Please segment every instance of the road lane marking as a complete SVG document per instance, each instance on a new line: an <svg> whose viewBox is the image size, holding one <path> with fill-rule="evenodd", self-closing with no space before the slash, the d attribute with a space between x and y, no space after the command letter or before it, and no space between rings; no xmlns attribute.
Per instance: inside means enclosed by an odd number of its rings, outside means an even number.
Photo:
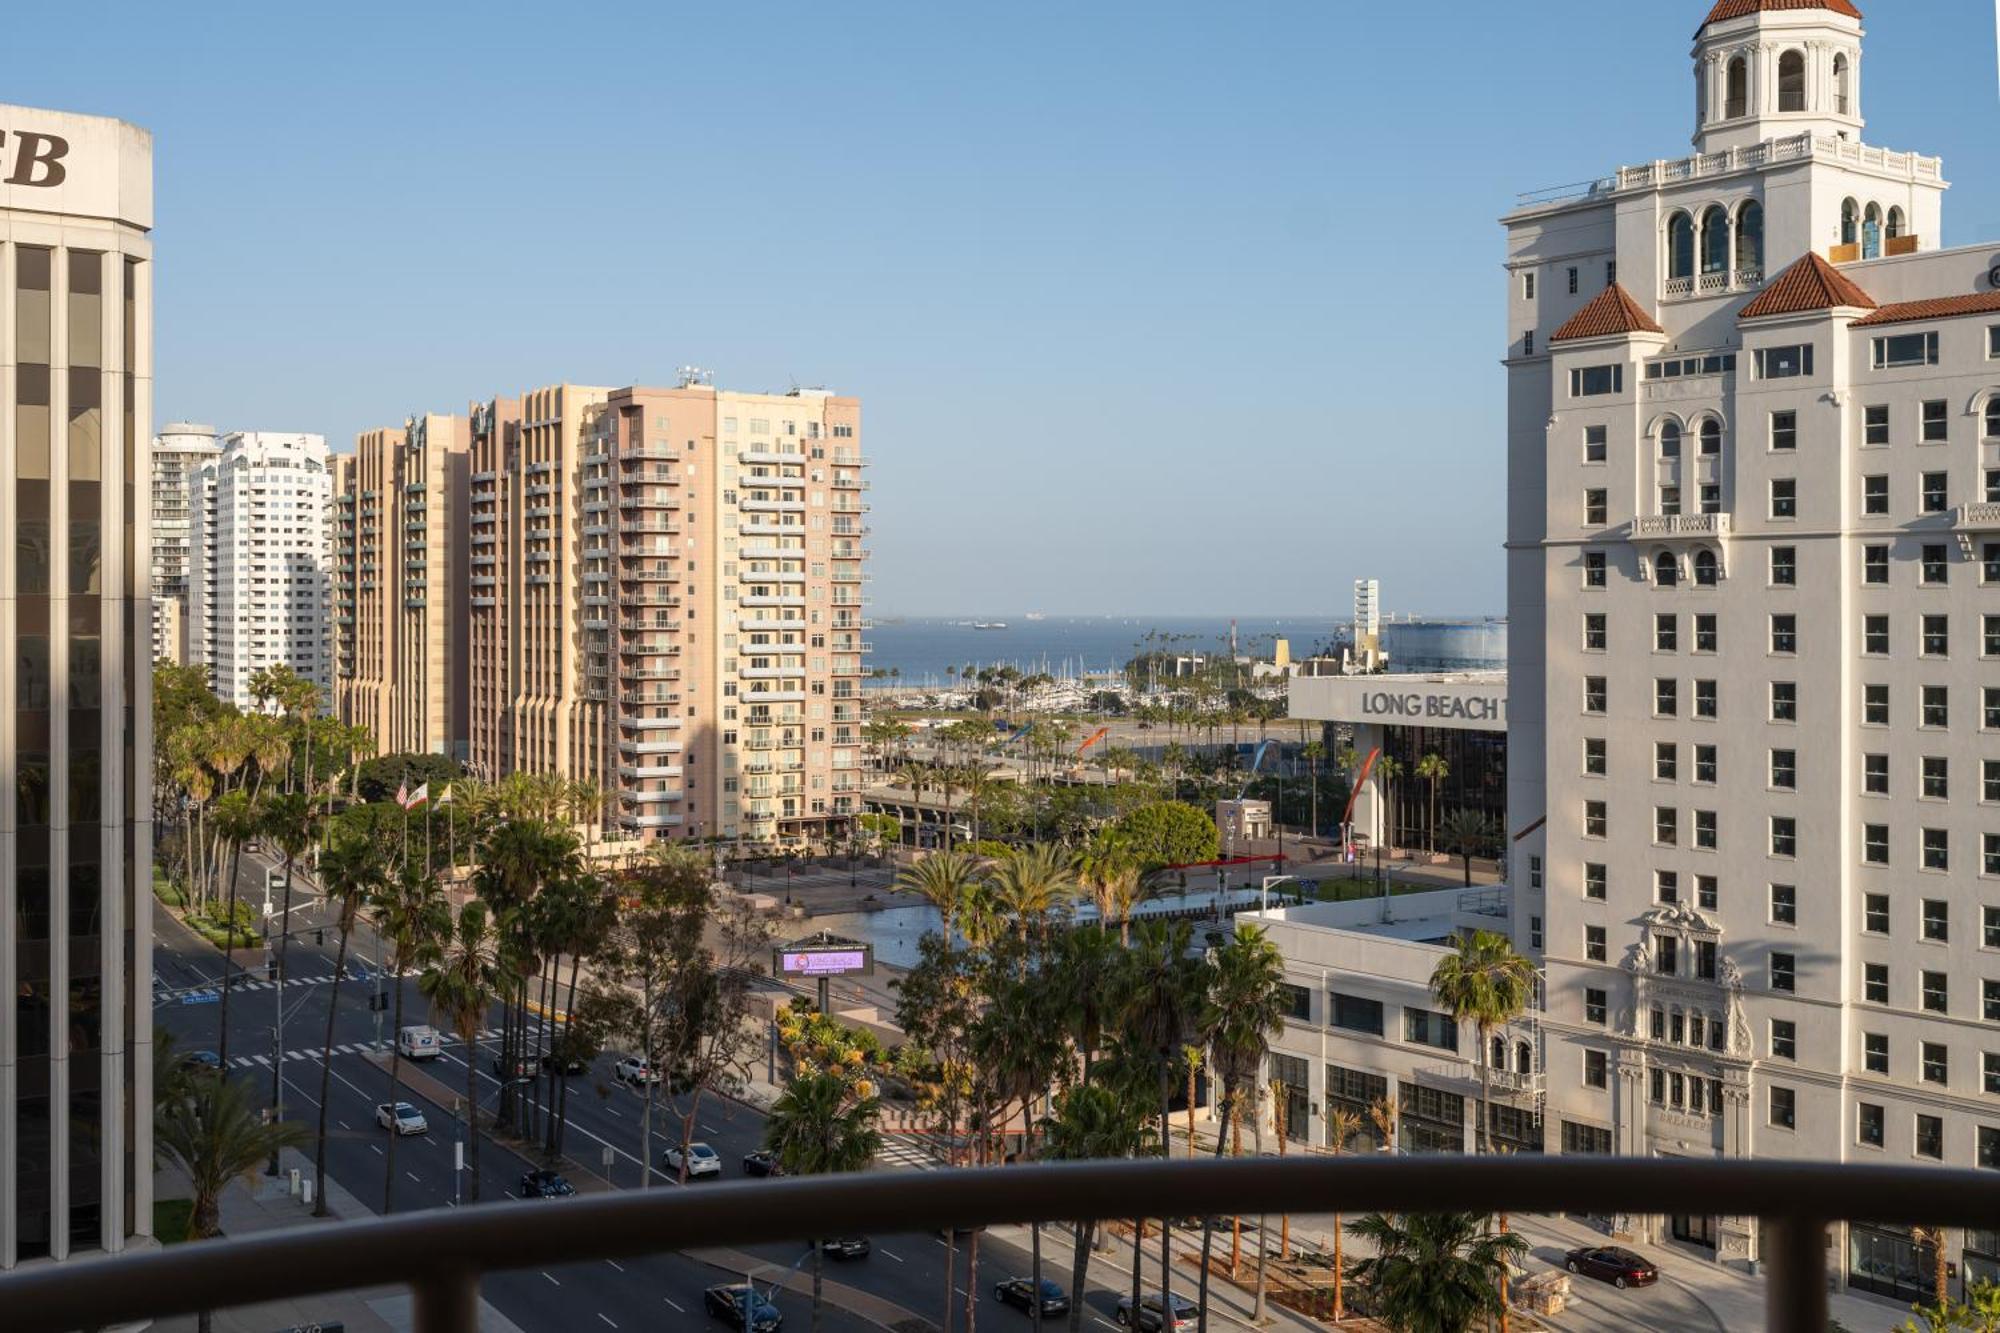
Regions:
<svg viewBox="0 0 2000 1333"><path fill-rule="evenodd" d="M623 1118L620 1112L606 1104L603 1109L609 1114L615 1117Z"/></svg>
<svg viewBox="0 0 2000 1333"><path fill-rule="evenodd" d="M560 1287L562 1284L546 1271L542 1271L541 1275L553 1285Z"/></svg>
<svg viewBox="0 0 2000 1333"><path fill-rule="evenodd" d="M615 1261L607 1259L606 1262L615 1270L621 1273L626 1271L623 1267Z"/></svg>
<svg viewBox="0 0 2000 1333"><path fill-rule="evenodd" d="M906 1262L901 1257L883 1247L877 1247L878 1252L896 1262L901 1263Z"/></svg>
<svg viewBox="0 0 2000 1333"><path fill-rule="evenodd" d="M338 1122L342 1129L351 1129L351 1125L343 1119L338 1119Z"/></svg>
<svg viewBox="0 0 2000 1333"><path fill-rule="evenodd" d="M598 1317L608 1325L615 1329L619 1326L602 1312L598 1312Z"/></svg>
<svg viewBox="0 0 2000 1333"><path fill-rule="evenodd" d="M685 1309L669 1297L663 1297L663 1300L678 1313L686 1313Z"/></svg>
<svg viewBox="0 0 2000 1333"><path fill-rule="evenodd" d="M422 1183L421 1179L414 1173L406 1170L406 1175L411 1179L421 1185Z"/></svg>
<svg viewBox="0 0 2000 1333"><path fill-rule="evenodd" d="M370 1144L371 1148L379 1155L384 1155L383 1149L378 1145Z"/></svg>

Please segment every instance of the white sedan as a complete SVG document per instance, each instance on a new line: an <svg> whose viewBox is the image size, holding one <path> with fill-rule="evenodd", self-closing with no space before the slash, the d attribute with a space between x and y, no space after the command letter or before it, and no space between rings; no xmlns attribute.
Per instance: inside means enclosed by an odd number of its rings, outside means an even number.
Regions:
<svg viewBox="0 0 2000 1333"><path fill-rule="evenodd" d="M400 1135L427 1134L428 1126L425 1117L416 1107L406 1102L398 1102L392 1105L387 1103L378 1104L375 1109L376 1120L379 1126Z"/></svg>
<svg viewBox="0 0 2000 1333"><path fill-rule="evenodd" d="M705 1142L697 1142L690 1145L685 1152L677 1145L666 1147L664 1155L665 1165L670 1172L679 1173L685 1160L687 1178L691 1179L709 1176L721 1177L722 1163L720 1156Z"/></svg>

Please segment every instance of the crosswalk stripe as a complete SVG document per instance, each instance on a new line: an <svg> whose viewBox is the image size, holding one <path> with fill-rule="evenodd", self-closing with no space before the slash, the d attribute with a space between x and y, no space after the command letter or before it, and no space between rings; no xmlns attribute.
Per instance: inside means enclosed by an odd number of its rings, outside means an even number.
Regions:
<svg viewBox="0 0 2000 1333"><path fill-rule="evenodd" d="M242 1056L238 1056L232 1062L235 1067L242 1068L248 1068L253 1062L252 1057Z"/></svg>
<svg viewBox="0 0 2000 1333"><path fill-rule="evenodd" d="M257 1063L262 1066L269 1067L271 1063L270 1058L261 1054L257 1054L254 1058Z"/></svg>

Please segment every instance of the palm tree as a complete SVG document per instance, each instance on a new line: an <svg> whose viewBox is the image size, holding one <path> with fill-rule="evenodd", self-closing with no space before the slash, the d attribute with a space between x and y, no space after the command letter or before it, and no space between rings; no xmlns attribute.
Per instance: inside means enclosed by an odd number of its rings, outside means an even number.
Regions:
<svg viewBox="0 0 2000 1333"><path fill-rule="evenodd" d="M918 894L939 911L942 919L942 930L947 952L951 948L952 934L959 926L968 889L982 877L979 863L972 856L951 852L939 852L925 857L900 873L896 881L896 888Z"/></svg>
<svg viewBox="0 0 2000 1333"><path fill-rule="evenodd" d="M1025 941L1032 933L1038 938L1049 915L1075 895L1076 884L1071 857L1051 844L1039 844L1016 851L997 866L988 883L997 903L1012 917L1017 938Z"/></svg>
<svg viewBox="0 0 2000 1333"><path fill-rule="evenodd" d="M1428 850L1434 854L1436 850L1438 789L1441 783L1450 773L1449 763L1441 756L1432 751L1420 757L1415 768L1415 775L1429 783L1429 816L1428 820L1429 840Z"/></svg>
<svg viewBox="0 0 2000 1333"><path fill-rule="evenodd" d="M1200 1075L1206 1063L1204 1048L1199 1044L1187 1043L1181 1047L1180 1064L1185 1074L1185 1114L1187 1127L1186 1158L1193 1160L1196 1144L1195 1113ZM1218 1127L1218 1151L1222 1134L1227 1122L1225 1113L1224 1123Z"/></svg>
<svg viewBox="0 0 2000 1333"><path fill-rule="evenodd" d="M154 1145L156 1156L185 1172L194 1191L188 1238L197 1241L219 1233L219 1199L231 1181L251 1179L268 1158L305 1140L300 1126L289 1122L266 1120L247 1084L218 1075L175 1080L168 1096L159 1097L154 1112ZM199 1328L205 1333L213 1326L209 1311L199 1314Z"/></svg>
<svg viewBox="0 0 2000 1333"><path fill-rule="evenodd" d="M1317 816L1317 778L1320 767L1327 754L1326 746L1322 741L1314 740L1301 746L1300 756L1308 762L1310 782L1310 835L1316 837L1320 831Z"/></svg>
<svg viewBox="0 0 2000 1333"><path fill-rule="evenodd" d="M229 1044L228 1022L236 926L236 910L243 846L263 826L263 812L246 793L239 790L225 794L217 804L215 822L220 838L232 848L232 862L224 918L223 982L218 1017L218 1054L223 1068L228 1068Z"/></svg>
<svg viewBox="0 0 2000 1333"><path fill-rule="evenodd" d="M878 1129L879 1101L873 1096L858 1096L852 1084L835 1072L808 1074L793 1080L773 1104L765 1125L763 1142L787 1172L796 1175L854 1172L865 1167L881 1147L882 1137ZM819 1329L822 1304L822 1242L813 1239L813 1293L811 1328Z"/></svg>
<svg viewBox="0 0 2000 1333"><path fill-rule="evenodd" d="M909 788L912 794L912 809L915 814L918 831L917 845L922 846L921 831L924 822L922 807L923 793L932 783L932 766L911 759L905 759L890 776L891 784Z"/></svg>
<svg viewBox="0 0 2000 1333"><path fill-rule="evenodd" d="M1462 860L1465 887L1472 884L1471 860L1474 853L1489 843L1495 835L1494 825L1482 813L1468 809L1458 809L1447 814L1439 830L1445 849L1459 855Z"/></svg>
<svg viewBox="0 0 2000 1333"><path fill-rule="evenodd" d="M366 836L349 834L332 843L321 859L322 884L338 905L338 938L336 961L323 1044L319 1106L315 1145L315 1216L326 1216L326 1158L328 1102L336 1021L352 926L360 903L375 894L384 877L384 867L377 844Z"/></svg>
<svg viewBox="0 0 2000 1333"><path fill-rule="evenodd" d="M403 1025L404 974L429 963L451 931L452 921L446 899L434 875L407 860L378 884L371 905L378 934L389 946L387 966L393 977L392 1033L399 1036ZM394 1174L398 1135L390 1135L386 1150L382 1215L392 1212ZM388 1075L388 1100L392 1105L400 1099L400 1046L392 1041Z"/></svg>
<svg viewBox="0 0 2000 1333"><path fill-rule="evenodd" d="M1392 757L1385 755L1376 760L1373 771L1384 797L1381 824L1382 828L1381 841L1394 847L1396 787L1405 774L1404 764Z"/></svg>
<svg viewBox="0 0 2000 1333"><path fill-rule="evenodd" d="M1163 1149L1168 1142L1172 1077L1183 1047L1196 1028L1204 992L1203 964L1189 956L1192 928L1185 922L1146 922L1141 925L1120 996L1124 1030L1150 1065L1156 1082L1159 1137ZM1171 1219L1162 1218L1160 1244L1162 1310L1171 1310ZM1134 1253L1135 1272L1141 1257Z"/></svg>
<svg viewBox="0 0 2000 1333"><path fill-rule="evenodd" d="M1505 936L1481 930L1455 940L1453 952L1438 961L1429 984L1433 997L1460 1023L1472 1021L1478 1035L1481 1098L1478 1149L1486 1152L1491 1114L1490 1081L1490 1041L1493 1031L1515 1020L1528 1006L1534 994L1535 974L1533 963L1518 954Z"/></svg>
<svg viewBox="0 0 2000 1333"><path fill-rule="evenodd" d="M1255 1095L1272 1039L1284 1031L1288 1006L1284 996L1284 959L1260 927L1241 921L1231 939L1213 954L1196 1030L1210 1053L1222 1090L1223 1123L1219 1128L1215 1156L1222 1157L1226 1129L1248 1094ZM1213 1220L1204 1216L1199 1306L1206 1311Z"/></svg>
<svg viewBox="0 0 2000 1333"><path fill-rule="evenodd" d="M1362 1127L1362 1117L1350 1108L1335 1106L1328 1109L1325 1116L1329 1152L1336 1156L1344 1154L1352 1140ZM1338 1213L1334 1216L1333 1287L1333 1302L1332 1321L1338 1325L1345 1316L1343 1284L1343 1229Z"/></svg>
<svg viewBox="0 0 2000 1333"><path fill-rule="evenodd" d="M317 815L309 796L289 791L270 794L264 802L264 835L280 851L284 868L284 885L275 958L274 979L281 986L288 977L287 963L290 932L289 923L294 872L298 861L314 843ZM282 1049L273 1052L272 1066L271 1107L280 1107L283 1070ZM269 1168L275 1173L277 1166L275 1154Z"/></svg>
<svg viewBox="0 0 2000 1333"><path fill-rule="evenodd" d="M460 910L447 941L419 977L419 989L435 1011L447 1015L466 1052L466 1103L469 1183L466 1202L478 1201L479 1184L477 1106L478 1074L476 1039L496 995L499 976L496 955L496 941L485 903L472 898Z"/></svg>
<svg viewBox="0 0 2000 1333"><path fill-rule="evenodd" d="M1143 1101L1121 1097L1114 1088L1086 1083L1069 1090L1058 1099L1054 1117L1043 1123L1044 1151L1049 1159L1061 1161L1094 1160L1135 1156L1146 1143L1149 1110ZM1074 1241L1068 1333L1080 1333L1093 1227L1090 1221L1073 1222Z"/></svg>
<svg viewBox="0 0 2000 1333"><path fill-rule="evenodd" d="M1128 841L1113 832L1101 832L1077 861L1077 879L1088 891L1098 912L1100 931L1107 931L1115 920L1119 926L1121 943L1129 947L1131 913L1134 907L1146 897L1143 867Z"/></svg>
<svg viewBox="0 0 2000 1333"><path fill-rule="evenodd" d="M1503 1309L1498 1282L1529 1248L1519 1235L1488 1232L1487 1219L1474 1212L1385 1216L1376 1212L1349 1224L1347 1232L1374 1245L1375 1256L1356 1265L1356 1279L1368 1287L1376 1315L1391 1327L1411 1333L1467 1333L1481 1317L1498 1315Z"/></svg>
<svg viewBox="0 0 2000 1333"><path fill-rule="evenodd" d="M1081 1083L1090 1083L1094 1056L1104 1042L1105 1026L1112 1012L1111 1002L1113 989L1126 954L1103 930L1059 932L1053 939L1044 978L1052 990L1057 1019L1081 1062Z"/></svg>

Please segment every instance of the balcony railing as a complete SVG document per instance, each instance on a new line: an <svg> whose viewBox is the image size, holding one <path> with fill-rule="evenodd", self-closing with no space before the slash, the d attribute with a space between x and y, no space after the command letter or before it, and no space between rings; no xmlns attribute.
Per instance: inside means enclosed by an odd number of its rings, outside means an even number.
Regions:
<svg viewBox="0 0 2000 1333"><path fill-rule="evenodd" d="M719 1185L697 1191L652 1190L590 1195L560 1202L561 1226L549 1226L547 1210L508 1201L18 1270L0 1278L0 1304L14 1333L54 1333L183 1315L222 1304L248 1305L392 1283L411 1289L416 1333L476 1333L480 1276L487 1272L827 1234L921 1232L959 1227L1117 1217L1340 1212L1620 1213L1639 1205L1662 1214L1757 1216L1764 1220L1766 1327L1774 1333L1821 1333L1828 1327L1827 1223L1846 1218L1915 1225L1988 1226L2000 1215L2000 1173L1777 1162L1642 1160L1577 1155L1554 1157L1298 1157L1206 1162L1108 1162L933 1173L880 1172ZM668 823L678 816L627 816L624 823Z"/></svg>

